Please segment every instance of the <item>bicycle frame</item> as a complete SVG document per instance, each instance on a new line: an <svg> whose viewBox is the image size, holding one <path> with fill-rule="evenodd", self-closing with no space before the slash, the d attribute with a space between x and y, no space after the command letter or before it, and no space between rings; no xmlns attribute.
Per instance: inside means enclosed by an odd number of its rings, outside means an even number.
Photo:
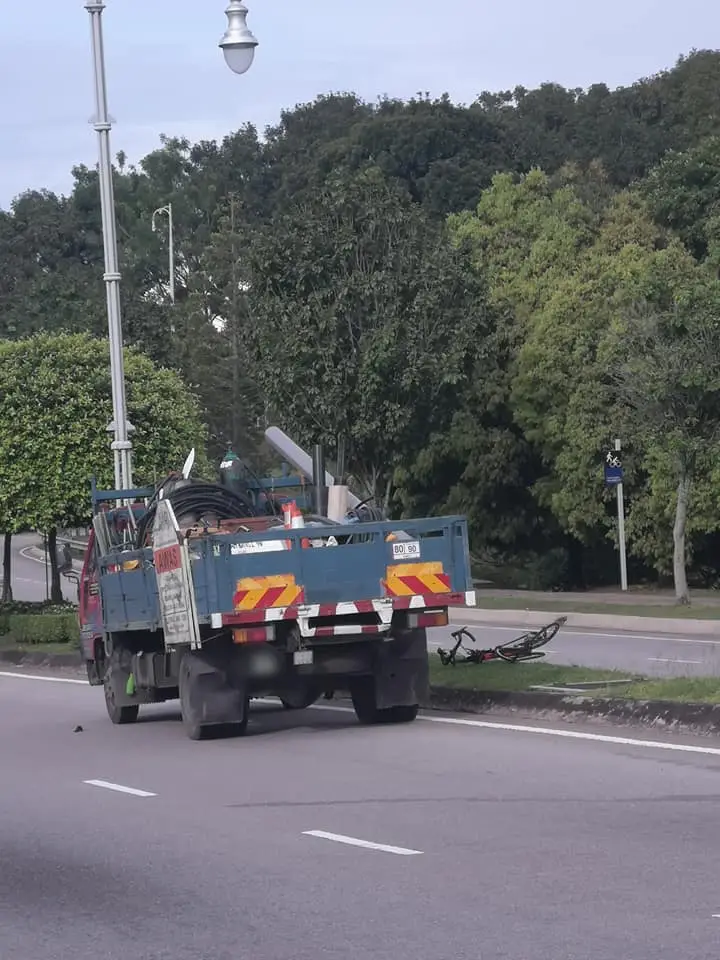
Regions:
<svg viewBox="0 0 720 960"><path fill-rule="evenodd" d="M456 644L448 651L438 648L438 654L442 664L454 666L459 663L467 663L480 664L497 660L513 663L544 658L545 653L536 649L549 642L566 622L568 617L562 616L533 632L523 634L506 644L502 644L493 648L471 649L463 646L463 638L467 637L473 643L477 642L475 636L464 626L450 633ZM462 648L464 655L458 660L458 651Z"/></svg>

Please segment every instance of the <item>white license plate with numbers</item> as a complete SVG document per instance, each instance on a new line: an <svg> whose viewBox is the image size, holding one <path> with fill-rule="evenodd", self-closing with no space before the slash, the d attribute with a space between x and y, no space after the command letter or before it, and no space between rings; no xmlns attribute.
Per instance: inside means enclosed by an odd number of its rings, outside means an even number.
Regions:
<svg viewBox="0 0 720 960"><path fill-rule="evenodd" d="M419 541L394 541L392 544L392 553L393 559L415 560L421 558L421 549Z"/></svg>

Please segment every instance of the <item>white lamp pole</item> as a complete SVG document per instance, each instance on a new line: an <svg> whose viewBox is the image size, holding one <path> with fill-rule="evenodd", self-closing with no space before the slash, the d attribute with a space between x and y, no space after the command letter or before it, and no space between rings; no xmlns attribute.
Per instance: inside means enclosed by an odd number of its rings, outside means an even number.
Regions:
<svg viewBox="0 0 720 960"><path fill-rule="evenodd" d="M111 447L113 451L116 490L132 489L132 445L129 436L134 427L128 422L125 387L119 269L110 138L111 123L108 111L107 92L102 25L102 14L106 5L104 0L87 0L84 7L90 14L96 112L93 124L98 136L99 152L99 176L105 267L104 278L106 286L113 412L113 420L107 430L115 435ZM248 8L238 0L230 0L226 12L228 27L219 45L223 50L227 64L234 73L243 74L251 67L258 42L247 26ZM170 218L171 296L174 302L174 255L172 235L172 213L168 204L168 214Z"/></svg>
<svg viewBox="0 0 720 960"><path fill-rule="evenodd" d="M108 112L102 25L102 13L106 4L100 0L87 0L85 6L90 15L91 27L96 111L94 127L98 135L99 151L99 172L105 267L104 279L106 287L113 412L113 421L107 429L115 435L111 446L114 456L115 488L119 490L132 489L132 444L129 438L131 427L127 419L124 370L122 325L120 297L120 276L118 259L110 139L111 123Z"/></svg>
<svg viewBox="0 0 720 960"><path fill-rule="evenodd" d="M169 279L170 299L173 304L175 303L175 268L174 245L174 234L172 204L168 202L167 206L156 209L153 213L151 225L153 232L156 232L156 219L157 215L165 213L168 217L168 242L169 252L168 256L169 266Z"/></svg>

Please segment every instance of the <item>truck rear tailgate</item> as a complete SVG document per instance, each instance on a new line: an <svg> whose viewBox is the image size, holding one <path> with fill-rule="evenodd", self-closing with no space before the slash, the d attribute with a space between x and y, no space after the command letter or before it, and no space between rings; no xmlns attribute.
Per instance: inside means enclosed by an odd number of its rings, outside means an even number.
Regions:
<svg viewBox="0 0 720 960"><path fill-rule="evenodd" d="M247 534L217 534L189 540L198 615L203 619L218 614L243 613L307 605L329 608L333 605L393 599L398 607L422 606L414 597L428 598L428 605L464 605L470 601L471 583L466 520L460 517L357 524L353 526L318 527ZM317 538L338 545L309 547L308 540Z"/></svg>

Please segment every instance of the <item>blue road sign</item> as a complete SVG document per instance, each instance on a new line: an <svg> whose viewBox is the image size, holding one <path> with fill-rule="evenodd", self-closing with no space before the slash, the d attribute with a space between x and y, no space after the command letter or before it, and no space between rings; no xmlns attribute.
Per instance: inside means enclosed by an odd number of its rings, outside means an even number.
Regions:
<svg viewBox="0 0 720 960"><path fill-rule="evenodd" d="M619 453L612 451L608 451L605 456L604 469L605 479L605 483L610 486L615 486L623 481L623 471L621 458Z"/></svg>

